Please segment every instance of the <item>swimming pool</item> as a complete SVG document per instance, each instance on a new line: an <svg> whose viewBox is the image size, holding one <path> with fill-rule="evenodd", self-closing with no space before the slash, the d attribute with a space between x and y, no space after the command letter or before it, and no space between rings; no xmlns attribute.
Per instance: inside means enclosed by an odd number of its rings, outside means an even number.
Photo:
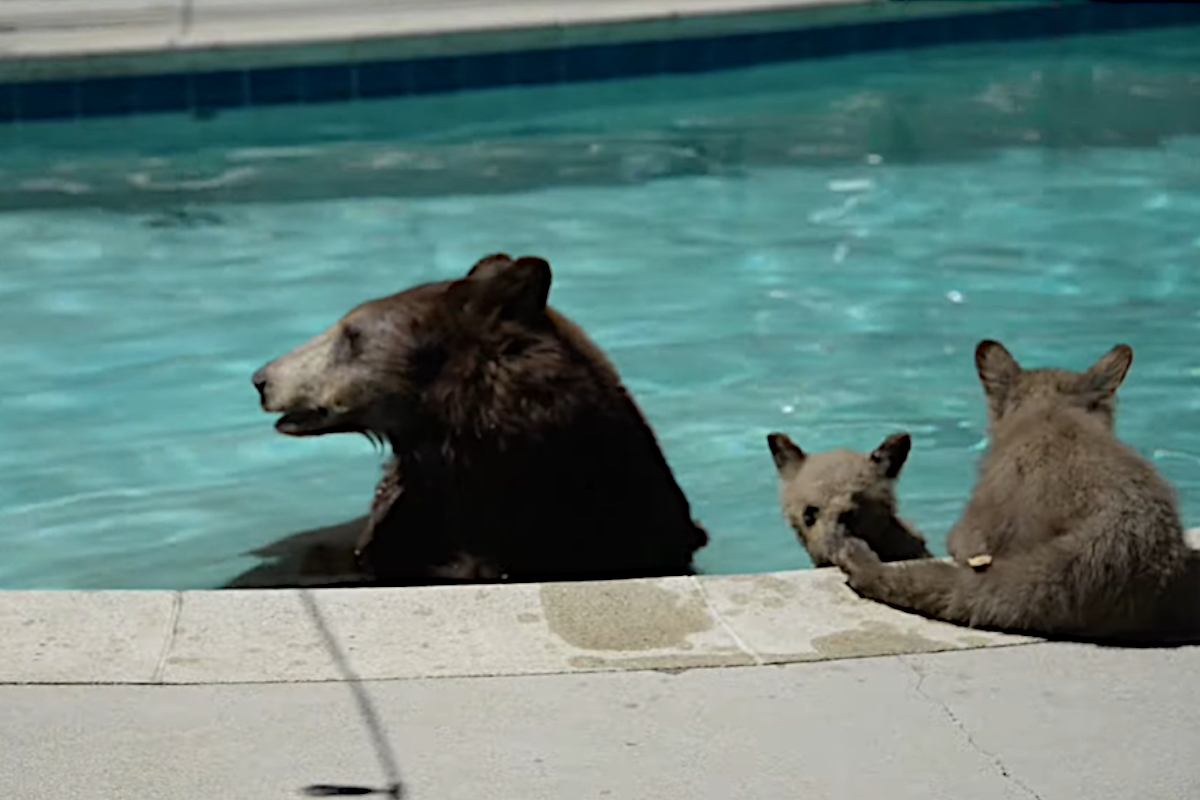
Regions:
<svg viewBox="0 0 1200 800"><path fill-rule="evenodd" d="M381 457L359 436L296 441L275 434L248 380L255 368L327 326L354 304L422 281L460 275L481 255L498 250L543 255L556 269L551 299L608 350L655 428L674 471L713 538L698 562L705 571L727 573L799 568L809 563L780 518L765 433L784 429L806 449L871 448L890 432L907 428L916 442L901 484L902 512L924 529L938 550L970 487L983 438L984 410L970 355L980 337L1000 338L1025 363L1084 367L1120 340L1135 347L1135 365L1122 394L1119 431L1179 486L1187 523L1200 523L1200 357L1192 346L1200 325L1200 59L1195 28L1037 43L959 47L602 84L500 90L307 108L247 109L203 119L166 116L0 128L0 588L186 588L214 586L255 563L242 553L286 534L359 515L369 499Z"/></svg>

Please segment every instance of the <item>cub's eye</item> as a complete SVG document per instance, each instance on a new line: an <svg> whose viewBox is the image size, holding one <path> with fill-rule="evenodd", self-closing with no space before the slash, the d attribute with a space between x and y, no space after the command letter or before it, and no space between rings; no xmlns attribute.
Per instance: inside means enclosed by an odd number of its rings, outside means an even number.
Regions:
<svg viewBox="0 0 1200 800"><path fill-rule="evenodd" d="M803 515L803 522L806 527L812 527L816 521L820 510L810 505L805 508Z"/></svg>

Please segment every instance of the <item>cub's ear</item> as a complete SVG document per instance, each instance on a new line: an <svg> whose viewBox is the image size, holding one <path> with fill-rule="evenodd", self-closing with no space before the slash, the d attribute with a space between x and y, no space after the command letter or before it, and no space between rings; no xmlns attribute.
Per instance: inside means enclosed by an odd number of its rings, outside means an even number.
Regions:
<svg viewBox="0 0 1200 800"><path fill-rule="evenodd" d="M1131 366L1133 358L1133 349L1126 344L1118 344L1084 373L1083 383L1085 390L1103 397L1112 397L1123 382Z"/></svg>
<svg viewBox="0 0 1200 800"><path fill-rule="evenodd" d="M788 479L797 473L807 456L786 434L776 432L767 435L767 442L780 477L784 479Z"/></svg>
<svg viewBox="0 0 1200 800"><path fill-rule="evenodd" d="M977 345L975 356L977 371L986 395L990 397L1002 397L1021 374L1022 369L1017 361L1001 343L990 340L984 340Z"/></svg>
<svg viewBox="0 0 1200 800"><path fill-rule="evenodd" d="M891 435L881 443L869 456L876 468L883 477L890 479L894 479L898 477L906 461L911 449L911 438L908 432Z"/></svg>
<svg viewBox="0 0 1200 800"><path fill-rule="evenodd" d="M495 274L499 270L511 266L513 262L510 256L504 253L496 253L484 257L477 262L467 274L467 278L480 277L489 277Z"/></svg>
<svg viewBox="0 0 1200 800"><path fill-rule="evenodd" d="M449 298L465 313L484 318L519 319L532 319L545 313L551 282L550 265L542 258L524 257L505 264L498 261L476 264L476 275L456 282L448 289Z"/></svg>

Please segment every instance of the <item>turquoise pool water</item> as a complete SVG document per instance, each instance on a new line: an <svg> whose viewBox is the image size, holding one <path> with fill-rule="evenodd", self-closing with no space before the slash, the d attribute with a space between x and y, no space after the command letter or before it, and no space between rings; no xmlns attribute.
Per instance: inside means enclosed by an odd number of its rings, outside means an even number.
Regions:
<svg viewBox="0 0 1200 800"><path fill-rule="evenodd" d="M710 572L767 571L809 564L780 518L765 433L785 430L807 449L870 448L893 430L911 430L916 444L900 486L903 508L939 549L969 490L983 437L984 411L971 357L978 338L1000 338L1024 363L1083 367L1121 340L1137 351L1120 412L1120 432L1179 485L1187 522L1200 524L1200 50L1194 30L1005 47L972 47L756 69L724 74L315 108L241 112L207 120L161 118L6 128L0 132L0 588L177 588L214 586L254 563L241 553L291 532L357 516L370 498L380 458L361 437L287 440L259 410L248 377L259 365L325 327L354 304L422 281L461 274L481 255L496 250L545 255L557 270L551 301L586 327L620 366L713 540L698 562Z"/></svg>

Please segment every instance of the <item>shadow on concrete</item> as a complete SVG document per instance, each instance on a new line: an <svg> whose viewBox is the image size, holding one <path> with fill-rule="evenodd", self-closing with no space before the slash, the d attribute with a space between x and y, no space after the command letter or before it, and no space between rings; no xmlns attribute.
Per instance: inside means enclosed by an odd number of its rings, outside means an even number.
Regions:
<svg viewBox="0 0 1200 800"><path fill-rule="evenodd" d="M404 794L403 787L395 754L371 699L364 686L362 680L353 669L325 620L311 592L306 590L300 592L302 602L345 683L350 688L376 751L387 785L380 787L327 784L313 784L300 788L300 794L313 797L346 796L381 794L400 800Z"/></svg>

